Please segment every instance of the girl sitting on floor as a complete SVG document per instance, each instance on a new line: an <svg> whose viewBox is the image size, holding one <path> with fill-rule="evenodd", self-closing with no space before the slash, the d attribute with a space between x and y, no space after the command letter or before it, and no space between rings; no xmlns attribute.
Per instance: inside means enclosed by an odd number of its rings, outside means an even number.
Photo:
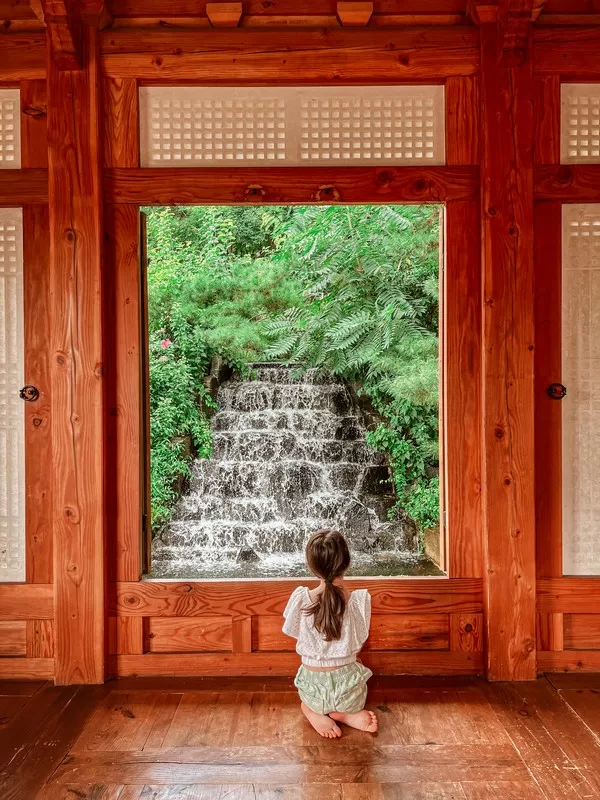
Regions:
<svg viewBox="0 0 600 800"><path fill-rule="evenodd" d="M284 611L283 632L297 640L296 652L303 658L294 682L299 692L302 710L309 722L322 737L337 738L342 735L338 722L374 734L378 727L377 716L372 712L364 709L367 693L367 681L373 673L357 660L357 655L368 637L371 612L371 597L366 589L349 592L344 585L344 575L350 564L350 555L344 536L336 530L324 529L312 535L306 547L306 558L309 569L321 580L317 588L298 587L292 594Z"/></svg>

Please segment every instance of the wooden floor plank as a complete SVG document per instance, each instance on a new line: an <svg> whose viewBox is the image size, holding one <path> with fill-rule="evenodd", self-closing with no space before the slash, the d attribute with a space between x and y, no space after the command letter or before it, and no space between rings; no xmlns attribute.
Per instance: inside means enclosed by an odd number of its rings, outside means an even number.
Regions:
<svg viewBox="0 0 600 800"><path fill-rule="evenodd" d="M428 782L416 784L400 783L364 784L347 784L342 786L342 800L465 800L465 795L459 783L443 783Z"/></svg>
<svg viewBox="0 0 600 800"><path fill-rule="evenodd" d="M579 689L575 690L564 690L559 693L564 700L596 737L600 740L600 689Z"/></svg>
<svg viewBox="0 0 600 800"><path fill-rule="evenodd" d="M562 736L558 736L548 728L541 716L535 702L529 702L535 690L537 698L541 696L539 691L532 688L536 683L518 683L482 684L484 691L497 715L503 724L515 748L526 763L531 776L546 796L552 800L575 800L579 798L598 798L600 795L590 783L584 765L569 757L570 748ZM577 725L578 739L585 726ZM545 685L545 681L538 681L537 685Z"/></svg>
<svg viewBox="0 0 600 800"><path fill-rule="evenodd" d="M532 781L526 782L492 782L484 783L462 782L461 786L465 794L467 800L544 800L545 796L537 785Z"/></svg>

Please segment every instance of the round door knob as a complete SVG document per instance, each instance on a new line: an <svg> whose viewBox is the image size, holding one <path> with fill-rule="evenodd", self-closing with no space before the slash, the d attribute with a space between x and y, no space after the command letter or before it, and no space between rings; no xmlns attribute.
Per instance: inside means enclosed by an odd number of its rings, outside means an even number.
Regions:
<svg viewBox="0 0 600 800"><path fill-rule="evenodd" d="M560 383L553 383L547 388L547 393L551 399L558 400L562 400L567 394L567 390L565 386Z"/></svg>
<svg viewBox="0 0 600 800"><path fill-rule="evenodd" d="M19 391L20 398L28 402L33 402L39 398L39 391L35 386L31 385L26 385Z"/></svg>

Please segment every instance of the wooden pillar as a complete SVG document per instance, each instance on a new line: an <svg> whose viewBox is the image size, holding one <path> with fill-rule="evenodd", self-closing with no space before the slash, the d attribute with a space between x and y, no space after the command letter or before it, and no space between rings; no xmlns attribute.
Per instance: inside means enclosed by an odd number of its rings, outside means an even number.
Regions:
<svg viewBox="0 0 600 800"><path fill-rule="evenodd" d="M56 684L97 683L104 682L105 652L105 579L103 469L103 367L101 310L102 218L99 118L99 66L97 30L85 27L81 34L81 69L61 70L64 62L57 51L60 38L50 22L48 26L48 108L51 338L52 436L54 459L54 568L56 640L55 675Z"/></svg>
<svg viewBox="0 0 600 800"><path fill-rule="evenodd" d="M534 458L534 293L533 270L533 130L531 47L531 22L521 15L518 19L502 19L504 5L497 22L480 19L481 48L482 152L482 208L483 230L482 275L483 311L483 397L484 577L487 631L487 677L491 680L524 680L536 678ZM515 36L515 25L521 25L520 34Z"/></svg>

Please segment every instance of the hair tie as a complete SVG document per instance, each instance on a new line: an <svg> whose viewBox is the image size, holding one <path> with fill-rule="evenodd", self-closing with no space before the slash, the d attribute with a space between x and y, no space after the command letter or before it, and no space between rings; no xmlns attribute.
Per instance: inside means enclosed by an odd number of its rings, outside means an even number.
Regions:
<svg viewBox="0 0 600 800"><path fill-rule="evenodd" d="M334 579L332 578L326 578L325 581L326 584L333 584Z"/></svg>

